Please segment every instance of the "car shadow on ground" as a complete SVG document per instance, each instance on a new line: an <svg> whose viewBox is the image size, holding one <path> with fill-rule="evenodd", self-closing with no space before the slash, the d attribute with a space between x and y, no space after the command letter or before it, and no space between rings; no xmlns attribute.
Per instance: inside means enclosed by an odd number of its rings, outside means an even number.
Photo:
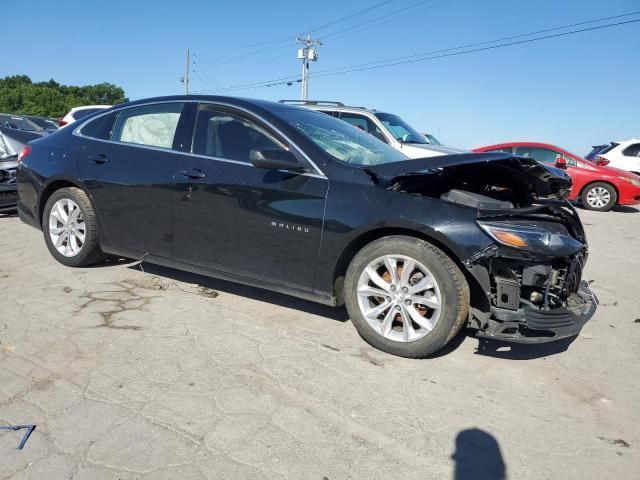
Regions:
<svg viewBox="0 0 640 480"><path fill-rule="evenodd" d="M345 307L333 307L258 288L148 263L144 263L142 269L139 262L127 259L117 259L118 264L129 264L127 268L135 270L141 270L148 275L199 286L228 294L240 296L307 313L328 318L336 321L345 322L349 321L349 317ZM433 359L449 355L459 348L467 339L479 341L475 354L509 360L528 360L550 356L566 351L577 336L548 343L534 344L519 344L487 339L477 339L472 330L463 328L446 346L425 359ZM95 266L97 267L114 266L109 260Z"/></svg>
<svg viewBox="0 0 640 480"><path fill-rule="evenodd" d="M550 356L565 352L578 335L550 342L535 344L521 344L488 339L478 339L479 343L475 354L495 358L514 360L528 360Z"/></svg>
<svg viewBox="0 0 640 480"><path fill-rule="evenodd" d="M566 351L577 336L572 337L552 342L536 344L523 344L487 339L481 339L476 337L474 331L464 327L446 346L426 358L427 359L434 359L449 355L456 350L466 341L478 341L475 354L490 357L509 360L530 360L555 355Z"/></svg>
<svg viewBox="0 0 640 480"><path fill-rule="evenodd" d="M618 205L618 206L613 207L612 211L616 212L625 213L640 213L640 209L630 206L622 206Z"/></svg>
<svg viewBox="0 0 640 480"><path fill-rule="evenodd" d="M138 262L138 260L126 258L118 257L110 257L105 260L82 268L92 269L96 269L108 267L112 267L120 265L129 265L133 263Z"/></svg>
<svg viewBox="0 0 640 480"><path fill-rule="evenodd" d="M143 263L143 271L148 274L190 284L194 284L220 292L244 297L292 309L342 322L348 321L349 317L344 307L333 307L266 290L210 277L147 263ZM140 270L140 264L136 263L126 268ZM105 261L103 266L109 266Z"/></svg>

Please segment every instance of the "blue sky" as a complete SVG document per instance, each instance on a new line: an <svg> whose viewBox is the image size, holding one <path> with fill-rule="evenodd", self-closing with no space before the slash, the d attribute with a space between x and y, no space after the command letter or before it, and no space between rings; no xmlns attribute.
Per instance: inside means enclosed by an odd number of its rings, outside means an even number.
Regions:
<svg viewBox="0 0 640 480"><path fill-rule="evenodd" d="M187 46L195 53L192 90L205 90L233 86L299 74L300 68L293 37L377 4L382 0L326 0L315 2L237 0L233 2L211 1L115 0L96 2L73 0L43 1L23 0L4 2L3 15L3 38L15 40L0 45L0 75L27 74L36 82L53 78L61 83L82 85L106 81L122 86L130 99L180 93ZM627 25L511 47L375 70L311 79L310 97L372 107L398 114L418 129L433 132L446 143L463 148L505 141L523 139L552 142L583 155L596 143L640 136L640 22ZM530 0L430 0L395 0L347 20L317 30L313 35L324 40L319 61L311 66L312 72L474 43L640 10L639 0ZM270 99L299 98L299 84L228 92L233 95ZM350 28L376 18L380 19L357 28Z"/></svg>

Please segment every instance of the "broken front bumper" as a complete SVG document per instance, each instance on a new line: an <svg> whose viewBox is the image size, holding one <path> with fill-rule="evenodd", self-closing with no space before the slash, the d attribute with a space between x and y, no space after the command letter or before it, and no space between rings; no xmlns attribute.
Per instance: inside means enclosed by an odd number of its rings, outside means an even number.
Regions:
<svg viewBox="0 0 640 480"><path fill-rule="evenodd" d="M529 307L520 308L514 311L492 306L490 319L482 330L478 330L476 334L479 337L519 343L539 343L553 341L578 335L585 323L594 315L599 303L596 296L591 290L587 282L582 281L577 291L568 298L567 307L546 310Z"/></svg>

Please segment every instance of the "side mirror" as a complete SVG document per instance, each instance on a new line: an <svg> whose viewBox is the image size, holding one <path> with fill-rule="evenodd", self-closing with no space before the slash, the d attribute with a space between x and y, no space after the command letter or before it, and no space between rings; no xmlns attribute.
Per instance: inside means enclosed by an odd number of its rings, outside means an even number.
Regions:
<svg viewBox="0 0 640 480"><path fill-rule="evenodd" d="M288 150L284 149L269 147L254 149L250 150L250 160L253 165L258 168L277 170L286 170L294 172L303 172L307 171L307 168L301 165L293 153Z"/></svg>
<svg viewBox="0 0 640 480"><path fill-rule="evenodd" d="M565 158L561 156L558 156L556 160L555 166L558 168L565 170L567 169L567 162Z"/></svg>

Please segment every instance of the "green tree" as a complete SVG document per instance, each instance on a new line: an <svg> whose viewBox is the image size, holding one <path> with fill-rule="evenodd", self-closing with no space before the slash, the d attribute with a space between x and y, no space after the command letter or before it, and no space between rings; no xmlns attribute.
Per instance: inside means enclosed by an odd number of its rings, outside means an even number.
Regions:
<svg viewBox="0 0 640 480"><path fill-rule="evenodd" d="M18 114L43 116L56 118L64 116L71 108L84 105L103 104L114 105L128 101L122 88L109 83L105 83L83 86L74 86L62 85L52 79L46 82L33 83L27 75L14 75L0 79L0 112Z"/></svg>

